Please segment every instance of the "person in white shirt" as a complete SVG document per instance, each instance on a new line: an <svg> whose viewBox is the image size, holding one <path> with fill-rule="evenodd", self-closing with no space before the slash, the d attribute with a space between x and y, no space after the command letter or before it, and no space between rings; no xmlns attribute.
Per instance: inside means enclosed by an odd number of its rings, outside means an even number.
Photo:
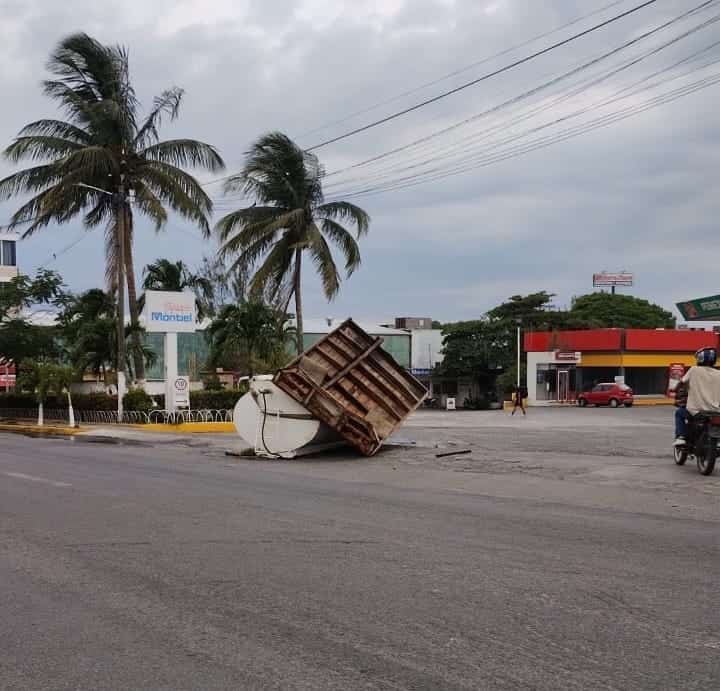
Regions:
<svg viewBox="0 0 720 691"><path fill-rule="evenodd" d="M686 409L679 407L676 411L676 435L675 446L682 446L686 444L688 424L694 416L701 412L709 412L720 413L720 370L715 368L717 360L717 350L713 347L708 347L696 351L696 359L697 365L689 369L681 380L688 388L688 396Z"/></svg>

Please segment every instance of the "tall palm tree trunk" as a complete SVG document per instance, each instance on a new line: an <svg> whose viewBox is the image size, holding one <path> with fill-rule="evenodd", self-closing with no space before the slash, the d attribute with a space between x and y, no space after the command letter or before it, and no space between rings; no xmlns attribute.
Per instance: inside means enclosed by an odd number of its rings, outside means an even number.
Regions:
<svg viewBox="0 0 720 691"><path fill-rule="evenodd" d="M128 291L128 303L132 328L133 356L134 371L136 380L142 383L145 379L145 365L142 350L142 337L138 329L139 325L139 313L132 247L133 243L133 227L131 210L126 208L125 227L125 254L126 276Z"/></svg>
<svg viewBox="0 0 720 691"><path fill-rule="evenodd" d="M304 332L302 308L301 281L302 248L297 248L295 258L294 292L295 296L296 321L297 333L296 335L298 356L304 351L304 341L303 336Z"/></svg>

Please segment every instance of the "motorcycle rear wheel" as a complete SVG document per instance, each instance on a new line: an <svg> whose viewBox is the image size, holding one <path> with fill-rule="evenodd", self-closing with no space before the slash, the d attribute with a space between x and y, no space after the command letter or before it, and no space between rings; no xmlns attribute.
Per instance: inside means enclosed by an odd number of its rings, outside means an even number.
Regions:
<svg viewBox="0 0 720 691"><path fill-rule="evenodd" d="M697 457L697 464L698 470L702 476L708 476L712 475L715 469L716 461L715 457Z"/></svg>
<svg viewBox="0 0 720 691"><path fill-rule="evenodd" d="M708 436L704 436L696 451L696 460L699 473L704 476L710 476L714 471L718 453L716 440Z"/></svg>
<svg viewBox="0 0 720 691"><path fill-rule="evenodd" d="M679 466L683 466L686 462L688 457L688 453L686 447L674 447L673 450L675 464Z"/></svg>

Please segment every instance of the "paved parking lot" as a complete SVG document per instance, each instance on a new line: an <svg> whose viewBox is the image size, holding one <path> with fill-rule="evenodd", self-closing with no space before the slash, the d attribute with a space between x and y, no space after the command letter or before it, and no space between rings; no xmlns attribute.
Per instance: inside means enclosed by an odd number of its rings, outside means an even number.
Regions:
<svg viewBox="0 0 720 691"><path fill-rule="evenodd" d="M384 459L429 469L442 469L484 478L486 484L503 483L519 493L558 493L567 499L600 504L609 502L618 507L626 501L632 506L684 508L694 515L720 516L720 469L710 478L700 477L691 461L681 468L674 465L672 457L673 423L674 408L665 406L624 409L588 408L535 408L528 410L527 416L501 411L418 411L396 436L397 441L414 441L414 450L400 449L385 452ZM461 449L470 449L472 454L438 458L436 454Z"/></svg>

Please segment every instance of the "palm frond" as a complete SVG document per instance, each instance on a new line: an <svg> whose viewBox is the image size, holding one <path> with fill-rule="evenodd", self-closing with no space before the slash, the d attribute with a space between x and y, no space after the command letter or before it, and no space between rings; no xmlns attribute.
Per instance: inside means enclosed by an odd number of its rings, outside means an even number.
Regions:
<svg viewBox="0 0 720 691"><path fill-rule="evenodd" d="M135 178L144 181L147 172L150 171L150 175L157 174L154 178L156 184L162 181L166 184L169 179L182 190L204 214L210 215L212 208L212 201L195 177L183 170L171 164L157 161L143 161L137 170Z"/></svg>
<svg viewBox="0 0 720 691"><path fill-rule="evenodd" d="M359 247L357 242L350 232L338 223L326 218L319 221L322 233L330 239L333 243L339 247L345 259L345 267L348 278L358 269L361 263L361 256Z"/></svg>
<svg viewBox="0 0 720 691"><path fill-rule="evenodd" d="M134 201L137 208L141 213L151 219L154 223L156 232L160 231L167 221L168 215L160 199L141 181L135 180L133 184L135 195Z"/></svg>
<svg viewBox="0 0 720 691"><path fill-rule="evenodd" d="M286 278L292 271L294 263L294 252L291 239L286 234L276 242L262 263L255 272L250 284L251 293L268 295L272 300L285 283Z"/></svg>
<svg viewBox="0 0 720 691"><path fill-rule="evenodd" d="M136 148L141 149L151 144L159 141L158 129L162 122L163 117L167 116L171 121L176 120L185 90L178 87L172 87L154 99L153 107L135 136L134 143Z"/></svg>
<svg viewBox="0 0 720 691"><path fill-rule="evenodd" d="M328 300L334 299L339 291L340 285L340 277L331 250L325 239L315 224L310 227L308 233L309 251L316 269L320 275L321 281L325 295Z"/></svg>
<svg viewBox="0 0 720 691"><path fill-rule="evenodd" d="M41 136L19 136L4 150L4 157L15 163L25 158L33 160L55 160L64 158L84 148L82 145L74 141L57 137Z"/></svg>
<svg viewBox="0 0 720 691"><path fill-rule="evenodd" d="M274 204L292 208L302 208L314 200L307 199L307 181L306 154L287 136L278 132L272 132L260 138L247 153L242 175L244 192L255 197L262 204Z"/></svg>
<svg viewBox="0 0 720 691"><path fill-rule="evenodd" d="M63 121L51 119L42 119L25 125L20 131L19 136L23 137L46 136L69 140L81 144L89 144L91 141L90 135L82 129L71 123Z"/></svg>
<svg viewBox="0 0 720 691"><path fill-rule="evenodd" d="M62 178L62 173L56 164L44 164L19 171L1 180L0 181L0 199L5 200L18 195L36 192L58 183Z"/></svg>
<svg viewBox="0 0 720 691"><path fill-rule="evenodd" d="M119 172L119 163L113 151L103 146L84 146L69 154L60 164L64 171L77 173L82 178L82 182L94 182L105 181ZM100 187L105 188L103 183Z"/></svg>
<svg viewBox="0 0 720 691"><path fill-rule="evenodd" d="M259 206L253 205L253 206L236 210L225 215L216 223L215 230L221 241L227 240L233 232L241 230L249 226L260 224L271 221L281 214L290 210L272 206Z"/></svg>
<svg viewBox="0 0 720 691"><path fill-rule="evenodd" d="M323 204L317 207L316 212L319 217L325 219L351 222L356 226L358 238L367 233L370 221L370 216L361 208L351 203L342 201L338 201Z"/></svg>
<svg viewBox="0 0 720 691"><path fill-rule="evenodd" d="M177 169L173 169L174 172L167 171L158 166L144 166L141 174L143 182L156 196L159 200L169 205L175 212L197 224L205 235L211 233L207 215L212 206L211 200L202 192L206 198L198 199L193 189L188 191L178 178Z"/></svg>
<svg viewBox="0 0 720 691"><path fill-rule="evenodd" d="M176 139L163 141L149 146L138 153L147 159L171 164L177 166L201 168L214 172L222 171L225 167L224 161L216 149L211 145L191 139Z"/></svg>
<svg viewBox="0 0 720 691"><path fill-rule="evenodd" d="M227 256L232 252L237 254L236 260L231 264L230 270L248 272L257 262L262 257L268 252L276 241L276 233L272 233L265 235L260 235L256 240L244 245L240 248L232 250L225 246L221 246L219 256L223 258ZM288 237L288 245L292 252L292 243Z"/></svg>
<svg viewBox="0 0 720 691"><path fill-rule="evenodd" d="M124 110L129 122L133 120L137 102L134 92L130 84L127 52L122 46L107 46L84 33L77 33L64 38L51 55L48 64L48 70L56 76L82 99L88 102L97 101L113 101L124 104Z"/></svg>
<svg viewBox="0 0 720 691"><path fill-rule="evenodd" d="M97 204L99 193L79 187L72 182L72 176L68 176L69 180L65 178L60 182L36 195L20 207L13 215L10 226L14 228L27 222L32 224L23 232L23 238L29 237L38 229L46 226L52 222L63 223L67 221L91 204Z"/></svg>
<svg viewBox="0 0 720 691"><path fill-rule="evenodd" d="M183 261L172 262L166 259L157 259L156 261L146 266L143 272L143 278L142 287L146 290L158 290L181 291L183 288L183 276L185 267Z"/></svg>
<svg viewBox="0 0 720 691"><path fill-rule="evenodd" d="M262 212L258 214L256 208L251 207L232 214L233 218L226 217L220 220L218 224L221 247L221 256L233 251L240 251L247 246L261 238L272 238L281 230L291 231L296 242L301 236L302 221L304 216L304 209L297 209L283 213L277 211L273 214ZM237 231L234 236L230 234L233 229Z"/></svg>
<svg viewBox="0 0 720 691"><path fill-rule="evenodd" d="M111 198L102 194L97 204L84 216L84 224L90 228L94 228L104 222L107 223L115 211Z"/></svg>

